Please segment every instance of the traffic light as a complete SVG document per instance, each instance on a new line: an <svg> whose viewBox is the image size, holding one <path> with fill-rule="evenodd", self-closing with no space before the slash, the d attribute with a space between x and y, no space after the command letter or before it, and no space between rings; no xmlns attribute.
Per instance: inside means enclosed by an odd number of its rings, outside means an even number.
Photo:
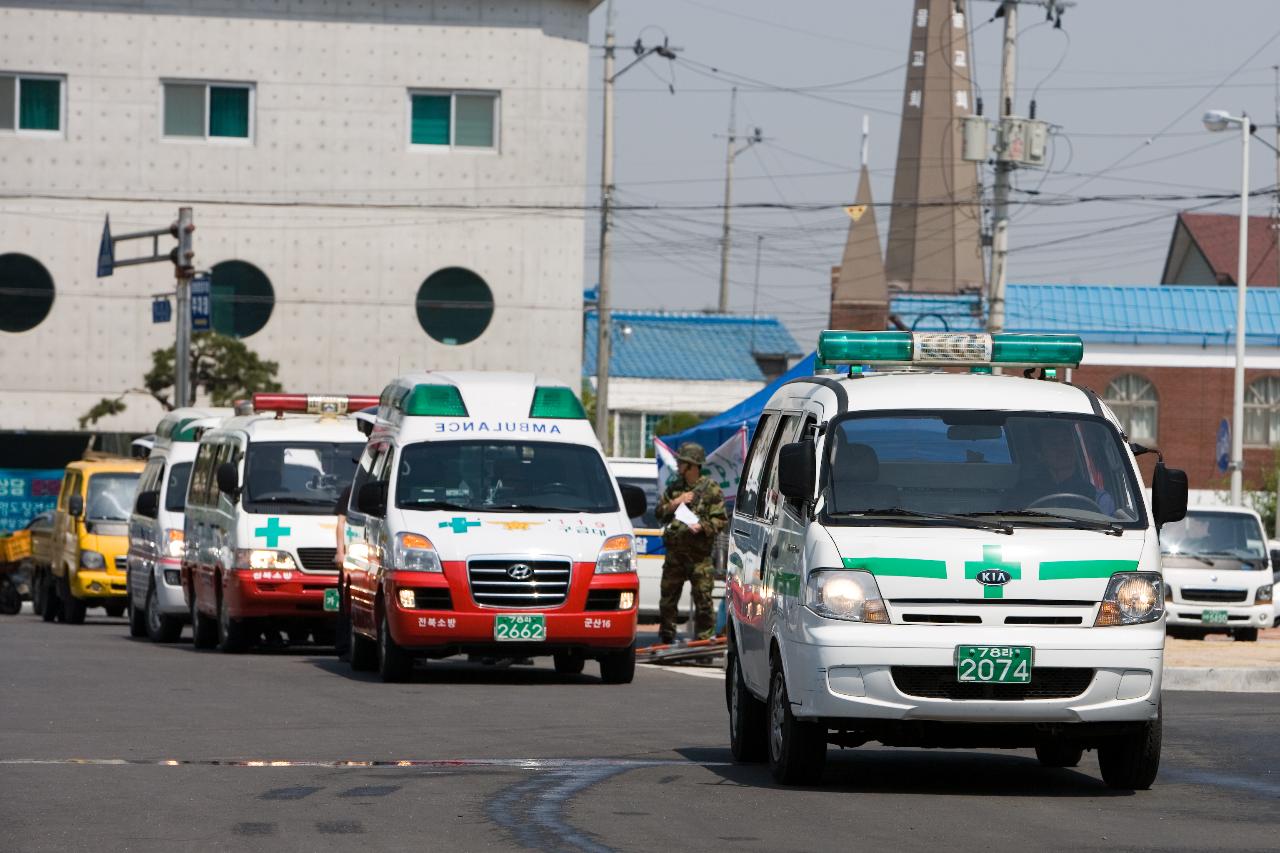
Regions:
<svg viewBox="0 0 1280 853"><path fill-rule="evenodd" d="M168 232L178 240L178 246L171 250L169 257L174 264L178 274L190 274L194 269L193 265L194 253L192 235L195 229L190 208L181 208L178 220L171 224Z"/></svg>

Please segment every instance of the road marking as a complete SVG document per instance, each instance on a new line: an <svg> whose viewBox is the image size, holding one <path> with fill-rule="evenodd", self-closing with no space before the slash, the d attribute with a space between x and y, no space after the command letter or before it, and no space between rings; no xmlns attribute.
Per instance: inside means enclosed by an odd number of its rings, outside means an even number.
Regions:
<svg viewBox="0 0 1280 853"><path fill-rule="evenodd" d="M710 767L729 766L731 762L698 762L681 759L541 758L418 759L404 760L354 760L196 759L53 758L49 759L0 759L0 766L37 766L60 765L103 766L192 766L266 768L306 767L311 768L398 768L409 767L438 768L496 767L535 770L564 770L602 768L630 769L666 766L695 766Z"/></svg>
<svg viewBox="0 0 1280 853"><path fill-rule="evenodd" d="M719 668L697 667L678 667L653 664L638 664L643 668L660 671L676 673L690 676L720 680L724 679L724 670Z"/></svg>

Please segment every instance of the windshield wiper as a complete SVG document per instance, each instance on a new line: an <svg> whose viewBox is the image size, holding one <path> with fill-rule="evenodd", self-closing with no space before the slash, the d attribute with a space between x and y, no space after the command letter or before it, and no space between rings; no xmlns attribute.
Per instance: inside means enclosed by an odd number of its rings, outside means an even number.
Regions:
<svg viewBox="0 0 1280 853"><path fill-rule="evenodd" d="M588 512L586 510L562 507L552 507L530 504L510 504L498 505L497 504L486 507L487 511L541 512L546 513L569 513Z"/></svg>
<svg viewBox="0 0 1280 853"><path fill-rule="evenodd" d="M280 496L270 496L259 498L250 498L247 502L255 504L288 504L306 506L333 506L336 502L337 498L327 499L320 499L300 497Z"/></svg>
<svg viewBox="0 0 1280 853"><path fill-rule="evenodd" d="M1118 523L1111 521L1096 520L1026 509L1018 510L1001 510L966 513L967 516L981 516L996 515L1026 518L1041 518L1069 522L1075 528L1098 530L1107 534L1119 536L1123 535L1123 530Z"/></svg>
<svg viewBox="0 0 1280 853"><path fill-rule="evenodd" d="M1246 563L1251 566L1255 565L1257 560L1262 559L1253 557L1243 556L1229 552L1203 552L1205 556L1212 557L1223 557L1236 560L1242 563Z"/></svg>
<svg viewBox="0 0 1280 853"><path fill-rule="evenodd" d="M1192 559L1200 562L1208 566L1212 567L1216 565L1215 561L1207 557L1202 556L1198 554L1192 553L1166 552L1162 551L1162 556L1167 556Z"/></svg>
<svg viewBox="0 0 1280 853"><path fill-rule="evenodd" d="M447 501L436 500L403 501L397 505L401 508L426 510L433 509L440 509L462 511L485 511L486 508L479 508Z"/></svg>
<svg viewBox="0 0 1280 853"><path fill-rule="evenodd" d="M833 516L885 516L954 522L964 527L996 531L1009 535L1013 535L1013 526L1007 523L982 521L970 515L960 515L940 513L929 513L910 510L900 507L858 510L849 510L834 512Z"/></svg>

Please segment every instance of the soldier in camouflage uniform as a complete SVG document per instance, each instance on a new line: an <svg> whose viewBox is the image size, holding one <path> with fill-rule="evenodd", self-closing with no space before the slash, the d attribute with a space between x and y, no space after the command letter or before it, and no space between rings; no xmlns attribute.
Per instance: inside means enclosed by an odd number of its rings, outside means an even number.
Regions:
<svg viewBox="0 0 1280 853"><path fill-rule="evenodd" d="M676 456L678 479L664 490L656 509L657 519L666 524L663 535L665 554L660 590L660 642L670 643L675 639L677 606L684 583L690 582L697 636L701 639L713 637L714 617L712 601L714 574L711 556L717 534L726 527L728 519L722 491L714 481L700 472L705 459L704 449L696 443L688 442L681 445ZM676 508L684 503L698 518L697 524L687 525L675 519Z"/></svg>

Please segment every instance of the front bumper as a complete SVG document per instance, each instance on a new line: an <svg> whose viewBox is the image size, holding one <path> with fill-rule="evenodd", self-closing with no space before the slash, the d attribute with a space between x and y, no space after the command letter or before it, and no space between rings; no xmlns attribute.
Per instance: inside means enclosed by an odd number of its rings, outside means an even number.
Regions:
<svg viewBox="0 0 1280 853"><path fill-rule="evenodd" d="M1166 603L1166 625L1173 627L1195 628L1210 631L1224 632L1237 628L1268 628L1272 626L1275 616L1274 603L1257 605L1200 603L1181 603L1175 601ZM1207 623L1203 621L1203 611L1225 611L1227 615L1227 623Z"/></svg>
<svg viewBox="0 0 1280 853"><path fill-rule="evenodd" d="M190 614L180 575L181 560L174 558L164 558L158 562L157 568L153 580L159 610L162 614L170 616L186 616ZM175 582L171 584L167 582L165 578L166 572L173 574Z"/></svg>
<svg viewBox="0 0 1280 853"><path fill-rule="evenodd" d="M324 590L338 588L338 573L306 573L299 571L266 571L238 569L227 574L224 593L230 618L245 619L280 617L308 617L324 619L336 619L338 613L324 610Z"/></svg>
<svg viewBox="0 0 1280 853"><path fill-rule="evenodd" d="M72 595L77 598L96 599L125 598L127 593L127 577L125 571L91 570L82 568L73 572L69 584Z"/></svg>

